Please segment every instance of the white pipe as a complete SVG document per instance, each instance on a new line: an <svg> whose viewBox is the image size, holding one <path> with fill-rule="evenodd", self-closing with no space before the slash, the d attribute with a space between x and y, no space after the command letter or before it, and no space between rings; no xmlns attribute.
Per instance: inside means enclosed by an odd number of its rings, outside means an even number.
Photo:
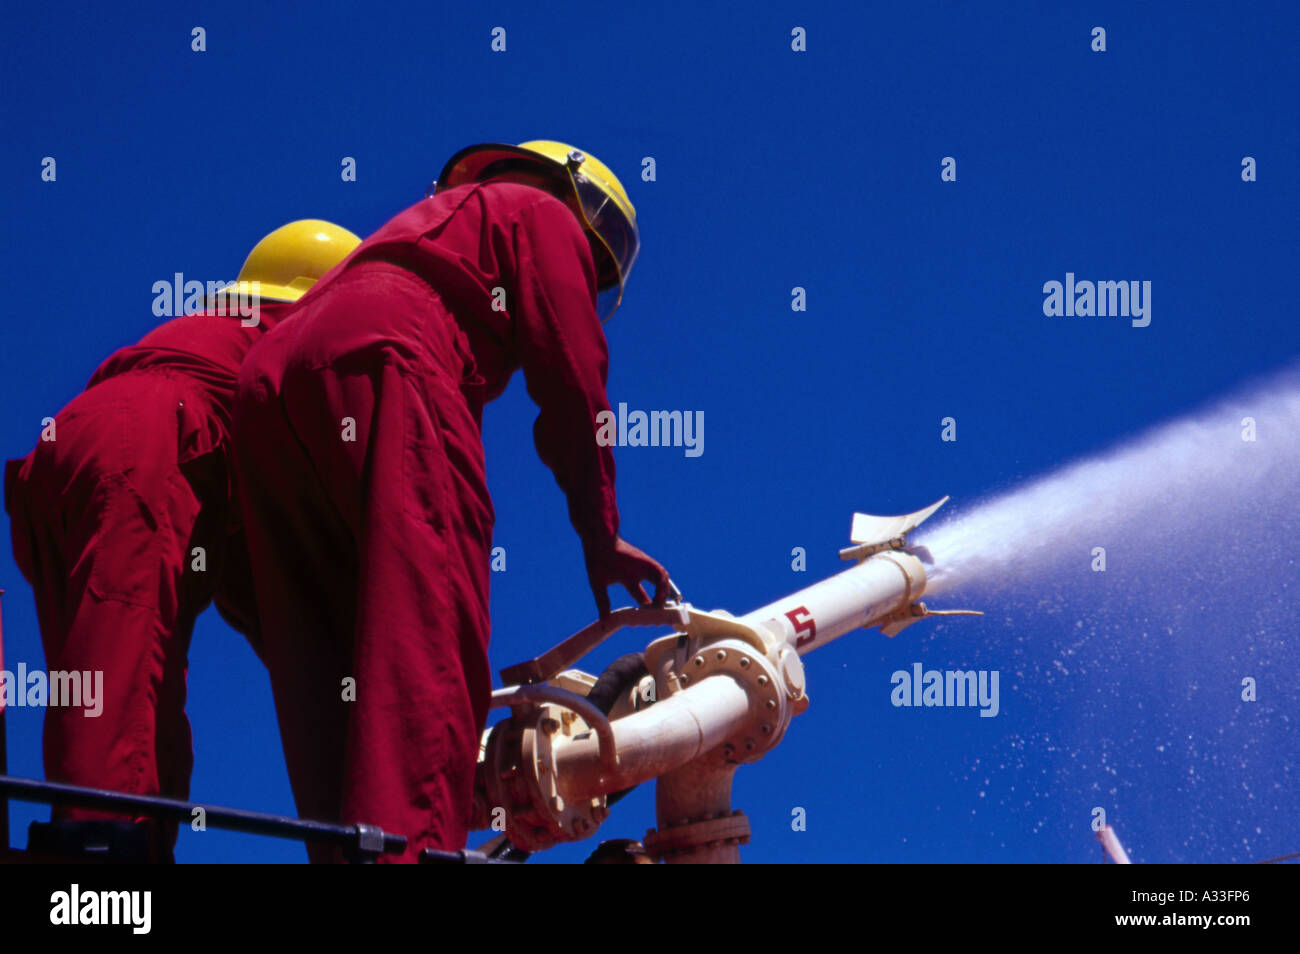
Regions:
<svg viewBox="0 0 1300 954"><path fill-rule="evenodd" d="M665 774L712 750L749 721L749 699L746 690L731 676L718 673L643 710L612 722L619 765L613 773L603 766L595 737L554 742L555 773L566 801L586 798L621 790Z"/></svg>
<svg viewBox="0 0 1300 954"><path fill-rule="evenodd" d="M747 691L730 677L713 676L644 710L611 723L620 767L614 771L602 766L595 738L557 741L555 755L556 771L566 797L571 799L613 792L665 774L715 747L750 721ZM740 618L751 625L768 624L803 655L860 626L869 626L917 601L926 586L924 569L919 559L903 551L887 551Z"/></svg>
<svg viewBox="0 0 1300 954"><path fill-rule="evenodd" d="M859 627L874 625L893 613L907 608L922 596L926 582L924 567L915 556L900 550L889 550L871 557L851 568L742 616L740 621L756 626L766 624L792 645L803 655Z"/></svg>
<svg viewBox="0 0 1300 954"><path fill-rule="evenodd" d="M731 790L736 764L708 764L695 762L659 778L656 795L656 813L660 832L679 826L731 816ZM738 844L718 842L680 846L665 856L664 861L671 864L737 864L741 862Z"/></svg>
<svg viewBox="0 0 1300 954"><path fill-rule="evenodd" d="M1106 852L1115 864L1132 864L1129 858L1113 829L1109 826L1105 826L1097 833L1097 837Z"/></svg>

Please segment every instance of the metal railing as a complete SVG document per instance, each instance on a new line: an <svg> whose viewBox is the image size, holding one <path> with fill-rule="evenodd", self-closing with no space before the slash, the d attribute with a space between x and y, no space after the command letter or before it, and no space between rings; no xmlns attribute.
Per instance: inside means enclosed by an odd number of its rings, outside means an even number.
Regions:
<svg viewBox="0 0 1300 954"><path fill-rule="evenodd" d="M9 799L55 805L68 805L125 814L129 813L190 822L201 814L205 826L234 831L339 847L351 861L361 863L372 862L382 855L404 853L408 839L403 835L388 833L377 827L363 824L347 825L305 820L278 815L151 796L135 795L106 790L0 775L0 811L5 819L5 838L0 844L8 848L7 820Z"/></svg>

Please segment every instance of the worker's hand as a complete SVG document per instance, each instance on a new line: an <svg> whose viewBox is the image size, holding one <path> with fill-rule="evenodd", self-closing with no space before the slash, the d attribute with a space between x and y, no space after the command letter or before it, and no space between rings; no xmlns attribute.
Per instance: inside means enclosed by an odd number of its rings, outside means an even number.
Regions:
<svg viewBox="0 0 1300 954"><path fill-rule="evenodd" d="M588 576L601 618L608 616L611 610L607 588L614 584L622 584L640 605L650 605L651 601L642 585L642 581L654 582L655 588L654 606L663 606L669 591L669 574L663 566L647 554L616 536L611 545L586 545L584 549Z"/></svg>

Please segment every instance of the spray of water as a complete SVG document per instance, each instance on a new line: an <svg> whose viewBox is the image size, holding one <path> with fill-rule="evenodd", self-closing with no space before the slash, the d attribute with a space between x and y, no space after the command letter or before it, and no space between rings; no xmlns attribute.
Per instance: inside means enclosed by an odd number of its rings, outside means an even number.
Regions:
<svg viewBox="0 0 1300 954"><path fill-rule="evenodd" d="M1120 546L1141 551L1145 558L1172 556L1193 559L1254 533L1277 537L1280 526L1293 523L1300 501L1300 365L1190 416L1159 427L1102 455L1081 460L955 517L915 540L928 547L936 562L927 589L931 594L961 586L997 588L1044 576L1065 561L1085 567L1094 548ZM1261 546L1297 548L1295 538L1259 540Z"/></svg>
<svg viewBox="0 0 1300 954"><path fill-rule="evenodd" d="M1300 757L1295 715L1300 711L1300 622L1300 365L1202 409L962 511L916 537L934 556L926 592L952 591L938 606L974 606L988 613L982 620L941 621L916 637L940 659L960 659L962 666L1001 671L1003 699L996 739L975 740L953 784L981 786L976 811L989 804L999 819L1016 818L1034 839L1072 826L1096 806L1104 807L1136 861L1239 862L1278 856L1300 847L1295 805ZM1085 860L1071 842L1057 847L1053 856Z"/></svg>

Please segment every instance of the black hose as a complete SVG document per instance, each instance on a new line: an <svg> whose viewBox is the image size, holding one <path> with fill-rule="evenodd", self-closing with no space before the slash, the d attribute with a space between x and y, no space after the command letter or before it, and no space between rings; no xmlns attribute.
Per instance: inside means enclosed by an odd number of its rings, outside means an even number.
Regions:
<svg viewBox="0 0 1300 954"><path fill-rule="evenodd" d="M608 715L617 701L638 684L648 673L644 660L644 654L640 652L633 652L618 658L603 672L587 695L587 699ZM633 786L627 789L609 794L607 798L607 805L614 805L637 787Z"/></svg>
<svg viewBox="0 0 1300 954"><path fill-rule="evenodd" d="M607 715L622 696L640 682L648 673L644 660L644 654L640 652L633 652L618 658L601 674L596 683L585 697Z"/></svg>

